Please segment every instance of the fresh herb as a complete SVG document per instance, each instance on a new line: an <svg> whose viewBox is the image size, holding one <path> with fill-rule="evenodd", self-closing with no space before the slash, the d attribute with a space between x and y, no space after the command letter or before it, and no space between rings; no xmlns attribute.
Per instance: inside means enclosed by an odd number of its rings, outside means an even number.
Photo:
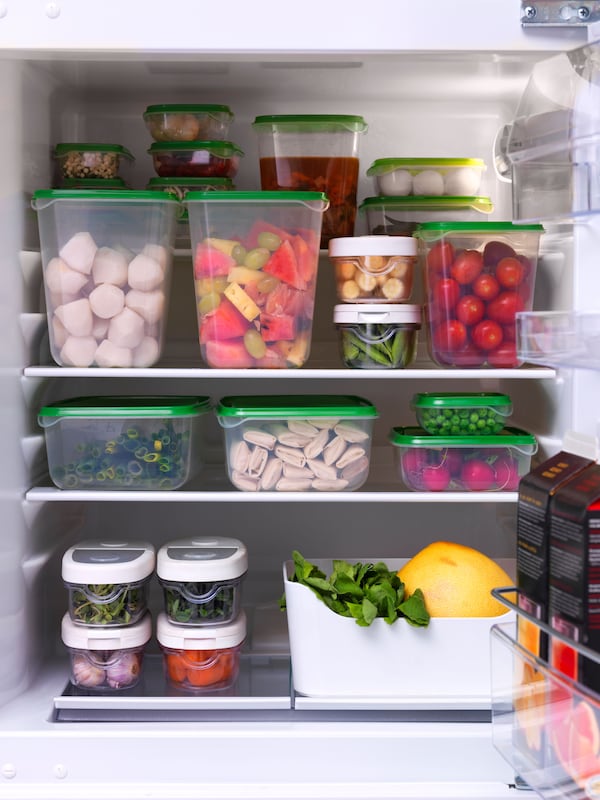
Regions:
<svg viewBox="0 0 600 800"><path fill-rule="evenodd" d="M430 616L426 608L422 591L418 589L411 595L407 597L404 584L395 571L390 571L383 562L363 564L359 562L352 564L342 560L333 560L333 571L329 578L317 567L304 559L298 551L293 551L294 572L289 581L301 583L309 588L333 611L341 616L354 618L357 624L364 627L369 626L375 618L383 618L389 625L402 617L411 625L425 627L429 624ZM286 607L285 593L280 601L280 606L283 611Z"/></svg>
<svg viewBox="0 0 600 800"><path fill-rule="evenodd" d="M233 584L186 582L164 587L166 608L168 616L176 623L192 623L211 621L215 623L230 621L234 615L235 585Z"/></svg>
<svg viewBox="0 0 600 800"><path fill-rule="evenodd" d="M146 591L144 586L140 585L104 584L106 585L87 585L82 589L76 589L72 591L71 598L72 616L75 622L91 625L128 625L136 621L146 609Z"/></svg>

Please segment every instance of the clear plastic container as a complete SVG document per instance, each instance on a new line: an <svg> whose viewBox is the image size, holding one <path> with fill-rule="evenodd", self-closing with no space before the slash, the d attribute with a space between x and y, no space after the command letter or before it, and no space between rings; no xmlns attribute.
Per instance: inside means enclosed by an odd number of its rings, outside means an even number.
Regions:
<svg viewBox="0 0 600 800"><path fill-rule="evenodd" d="M367 171L367 175L374 178L377 194L385 196L423 195L428 196L476 196L480 188L482 175L486 168L484 161L474 158L384 158L374 161Z"/></svg>
<svg viewBox="0 0 600 800"><path fill-rule="evenodd" d="M294 368L303 366L310 352L321 226L327 202L323 194L315 192L231 192L190 192L186 197L194 259L194 272L201 357L210 368Z"/></svg>
<svg viewBox="0 0 600 800"><path fill-rule="evenodd" d="M78 688L94 692L108 692L131 689L139 682L141 676L145 649L152 635L152 624L149 612L135 625L124 627L85 627L74 623L67 612L62 618L61 633L63 643L69 651L71 672L70 680Z"/></svg>
<svg viewBox="0 0 600 800"><path fill-rule="evenodd" d="M237 174L240 160L244 155L243 151L236 145L228 141L211 140L207 141L154 142L147 152L151 155L155 171L160 178L228 178L233 179Z"/></svg>
<svg viewBox="0 0 600 800"><path fill-rule="evenodd" d="M118 177L113 179L93 178L66 178L62 180L62 189L109 190L129 189L129 187L123 178Z"/></svg>
<svg viewBox="0 0 600 800"><path fill-rule="evenodd" d="M179 625L209 625L213 626L227 624L236 619L241 609L242 584L248 567L247 549L241 541L228 537L219 536L215 537L195 537L169 542L161 547L157 556L157 576L163 591L166 616L170 622Z"/></svg>
<svg viewBox="0 0 600 800"><path fill-rule="evenodd" d="M207 397L141 397L107 396L75 398L44 406L39 412L38 421L45 434L50 476L57 488L79 490L169 490L179 488L191 477L202 462L201 446L202 422L211 407Z"/></svg>
<svg viewBox="0 0 600 800"><path fill-rule="evenodd" d="M128 149L119 144L83 143L57 143L54 152L54 157L58 162L62 179L115 179L120 176L120 171L123 164L131 164L135 159Z"/></svg>
<svg viewBox="0 0 600 800"><path fill-rule="evenodd" d="M366 231L372 235L412 236L418 224L425 222L446 221L482 221L482 215L490 214L493 210L493 204L488 197L412 196L402 197L388 197L382 196L366 198L359 207L359 216L364 217Z"/></svg>
<svg viewBox="0 0 600 800"><path fill-rule="evenodd" d="M359 236L330 239L328 247L329 259L334 267L337 298L342 302L357 303L395 303L407 301L410 297L412 292L417 250L417 244L414 239L406 237L380 236Z"/></svg>
<svg viewBox="0 0 600 800"><path fill-rule="evenodd" d="M305 492L310 491L351 491L359 488L368 478L373 427L378 412L368 400L352 396L320 395L313 396L291 395L287 396L234 396L221 399L216 410L219 422L224 429L228 475L234 486L243 491Z"/></svg>
<svg viewBox="0 0 600 800"><path fill-rule="evenodd" d="M419 240L419 261L425 277L426 297L427 338L431 357L439 366L509 368L517 367L521 364L516 347L516 313L532 309L533 296L540 238L544 228L540 225L515 225L509 222L441 222L420 224L413 235Z"/></svg>
<svg viewBox="0 0 600 800"><path fill-rule="evenodd" d="M234 115L228 105L212 104L161 104L148 106L143 115L146 126L153 139L158 142L183 142L192 141L223 140L227 138Z"/></svg>
<svg viewBox="0 0 600 800"><path fill-rule="evenodd" d="M600 312L594 311L540 311L517 313L517 348L520 358L525 362L547 366L600 370Z"/></svg>
<svg viewBox="0 0 600 800"><path fill-rule="evenodd" d="M239 672L240 654L246 635L247 624L243 609L234 621L222 626L188 627L176 625L169 621L165 613L161 612L157 617L156 636L162 652L164 667L168 682L173 688L186 692L202 693L228 689L234 684Z"/></svg>
<svg viewBox="0 0 600 800"><path fill-rule="evenodd" d="M390 431L389 439L394 448L394 462L399 479L411 490L422 492L435 491L517 491L520 478L529 471L532 456L537 450L537 442L534 436L516 428L506 427L499 434L477 436L433 435L418 427L395 427Z"/></svg>
<svg viewBox="0 0 600 800"><path fill-rule="evenodd" d="M361 116L337 115L292 114L288 115L260 116L255 118L253 125L258 137L261 184L263 190L317 191L326 193L330 204L324 218L320 246L325 248L332 237L353 236L356 215L358 179L359 175L359 137L367 131L367 124Z"/></svg>
<svg viewBox="0 0 600 800"><path fill-rule="evenodd" d="M147 367L156 363L162 355L170 291L172 258L179 204L174 197L158 192L71 190L42 190L34 193L32 204L37 213L40 239L51 357L62 367Z"/></svg>
<svg viewBox="0 0 600 800"><path fill-rule="evenodd" d="M421 326L421 307L416 305L345 304L334 306L334 323L338 332L340 356L346 367L362 369L392 369L405 368L413 362L416 355L418 330Z"/></svg>
<svg viewBox="0 0 600 800"><path fill-rule="evenodd" d="M69 617L75 624L90 626L124 626L136 624L148 610L148 589L155 565L155 551L152 545L145 542L110 540L87 540L70 547L64 554L62 560L62 577L69 596Z"/></svg>
<svg viewBox="0 0 600 800"><path fill-rule="evenodd" d="M412 398L411 407L416 413L418 424L431 435L451 435L462 436L499 434L505 426L507 419L512 414L512 403L509 395L493 392L444 392L440 393L417 393Z"/></svg>

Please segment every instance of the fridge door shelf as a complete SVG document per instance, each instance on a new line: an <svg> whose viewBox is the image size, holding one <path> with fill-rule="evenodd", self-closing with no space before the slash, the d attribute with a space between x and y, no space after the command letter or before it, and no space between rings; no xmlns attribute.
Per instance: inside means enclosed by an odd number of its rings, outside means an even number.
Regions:
<svg viewBox="0 0 600 800"><path fill-rule="evenodd" d="M538 312L517 312L517 349L520 358L529 363L550 366L554 368L564 367L592 370L600 370L600 311L538 311Z"/></svg>

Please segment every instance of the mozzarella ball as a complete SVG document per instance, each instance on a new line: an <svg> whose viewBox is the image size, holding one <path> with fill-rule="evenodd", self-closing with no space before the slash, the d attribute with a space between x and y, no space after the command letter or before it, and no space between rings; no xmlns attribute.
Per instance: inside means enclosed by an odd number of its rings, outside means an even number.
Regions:
<svg viewBox="0 0 600 800"><path fill-rule="evenodd" d="M91 335L93 323L93 318L90 304L87 298L83 298L66 304L61 305L56 308L55 314L69 333L74 336L86 337Z"/></svg>
<svg viewBox="0 0 600 800"><path fill-rule="evenodd" d="M111 319L108 332L108 340L119 347L126 348L135 348L140 344L144 336L144 321L142 317L130 309L125 307L122 311Z"/></svg>
<svg viewBox="0 0 600 800"><path fill-rule="evenodd" d="M74 296L78 294L83 287L87 282L88 278L82 273L70 268L63 259L56 257L51 259L46 268L44 278L46 286L51 293L62 294Z"/></svg>
<svg viewBox="0 0 600 800"><path fill-rule="evenodd" d="M379 192L383 195L396 196L405 196L410 194L413 190L413 177L408 170L397 169L383 174L378 177Z"/></svg>
<svg viewBox="0 0 600 800"><path fill-rule="evenodd" d="M92 311L96 316L104 319L108 319L113 317L123 309L125 302L125 296L123 290L116 286L110 283L104 283L99 285L93 290L89 296L89 301Z"/></svg>
<svg viewBox="0 0 600 800"><path fill-rule="evenodd" d="M109 283L122 288L127 283L128 269L128 261L123 253L108 247L100 247L96 253L92 268L92 273L95 284Z"/></svg>
<svg viewBox="0 0 600 800"><path fill-rule="evenodd" d="M469 167L460 167L449 171L444 180L445 188L445 194L455 196L472 196L476 195L479 189L480 181L480 172Z"/></svg>
<svg viewBox="0 0 600 800"><path fill-rule="evenodd" d="M131 288L143 291L150 291L157 288L163 283L164 277L164 272L159 262L145 254L141 253L130 262L128 269L128 282Z"/></svg>
<svg viewBox="0 0 600 800"><path fill-rule="evenodd" d="M83 337L71 336L65 341L60 353L61 361L66 365L78 367L87 367L93 364L97 346L96 340L90 336Z"/></svg>
<svg viewBox="0 0 600 800"><path fill-rule="evenodd" d="M95 352L95 359L98 366L103 367L121 367L126 368L132 366L132 352L129 348L116 345L109 340L105 340L100 343Z"/></svg>
<svg viewBox="0 0 600 800"><path fill-rule="evenodd" d="M98 248L93 238L89 232L78 232L60 249L59 254L62 259L73 269L86 275L91 273L93 263L96 252Z"/></svg>
<svg viewBox="0 0 600 800"><path fill-rule="evenodd" d="M158 322L162 319L165 307L165 295L161 290L157 290L149 292L143 292L131 289L127 294L125 298L125 305L130 308L141 316L147 323L152 324Z"/></svg>
<svg viewBox="0 0 600 800"><path fill-rule="evenodd" d="M146 336L139 345L133 352L133 366L138 367L147 367L155 364L158 359L160 354L158 341L152 337Z"/></svg>
<svg viewBox="0 0 600 800"><path fill-rule="evenodd" d="M444 194L444 181L442 175L438 172L434 170L423 170L413 177L413 191L415 195L439 196Z"/></svg>

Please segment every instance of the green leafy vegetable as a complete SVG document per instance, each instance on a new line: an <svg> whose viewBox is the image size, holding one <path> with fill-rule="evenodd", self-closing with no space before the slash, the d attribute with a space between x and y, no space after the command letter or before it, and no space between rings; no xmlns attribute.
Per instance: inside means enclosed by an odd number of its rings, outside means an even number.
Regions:
<svg viewBox="0 0 600 800"><path fill-rule="evenodd" d="M391 571L383 562L363 564L359 562L352 564L342 560L334 560L332 574L328 577L316 566L305 560L298 551L293 551L294 572L289 581L300 583L310 588L321 601L334 612L342 616L354 618L357 624L364 627L369 626L378 616L390 624L403 617L410 625L425 627L429 624L430 616L426 608L422 591L418 588L410 597L405 594L405 586L395 571ZM285 593L280 600L280 606L283 611L286 607Z"/></svg>

